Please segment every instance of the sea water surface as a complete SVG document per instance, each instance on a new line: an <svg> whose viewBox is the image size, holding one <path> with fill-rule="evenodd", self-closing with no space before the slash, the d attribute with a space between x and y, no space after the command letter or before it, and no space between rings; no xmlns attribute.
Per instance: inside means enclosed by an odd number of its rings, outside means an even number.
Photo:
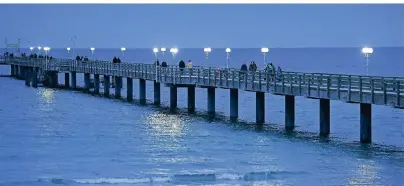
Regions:
<svg viewBox="0 0 404 186"><path fill-rule="evenodd" d="M24 82L7 77L0 77L0 185L151 185L404 185L404 111L384 106L373 106L373 145L363 145L359 144L359 105L331 101L331 136L327 139L319 139L319 101L296 97L296 133L283 132L284 112L284 100L282 96L266 94L266 124L262 127L254 125L255 115L255 93L239 91L239 108L240 122L235 124L228 121L229 105L229 91L220 89L216 90L216 110L218 114L217 119L206 118L207 99L206 90L197 88L196 93L197 115L186 114L186 89L178 89L178 114L168 112L169 88L162 87L162 107L156 107L149 104L145 106L113 99L108 99L78 92L40 87L36 89L24 86ZM358 48L307 48L303 49L270 49L267 60L289 71L365 74L365 61ZM404 48L376 48L369 62L369 75L404 77ZM182 59L193 60L193 65L224 67L226 63L225 49L213 49L207 60L202 49L181 49L174 61L170 54L157 56L173 64ZM91 58L107 60L119 55L124 61L152 63L154 59L151 49L128 49L123 57L119 49L96 49L94 55L87 49L76 49L75 54L86 55ZM258 65L263 64L263 57L258 49L233 49L230 55L230 67L238 67L243 63L255 60ZM74 55L63 49L52 49L50 54L56 57L69 57ZM153 100L153 84L147 82L147 99ZM0 74L10 74L9 66L0 66ZM134 98L138 98L138 81L134 81ZM84 84L82 75L78 75L78 85ZM64 83L64 76L60 73L59 82ZM124 97L126 92L125 87L122 91Z"/></svg>

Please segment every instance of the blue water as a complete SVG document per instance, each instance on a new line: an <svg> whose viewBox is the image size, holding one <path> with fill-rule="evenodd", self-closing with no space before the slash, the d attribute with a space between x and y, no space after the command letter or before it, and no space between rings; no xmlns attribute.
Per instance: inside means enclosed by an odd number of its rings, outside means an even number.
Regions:
<svg viewBox="0 0 404 186"><path fill-rule="evenodd" d="M282 96L266 94L266 124L263 128L255 126L255 94L250 92L239 92L239 112L241 123L233 124L228 121L229 109L229 91L220 89L216 90L216 109L219 115L215 120L206 119L207 97L206 90L197 88L196 95L197 115L186 115L186 89L179 89L178 98L179 114L168 113L169 88L162 87L162 107L126 103L120 100L102 98L74 91L25 87L24 82L6 77L0 77L0 185L99 185L265 185L404 185L404 111L384 106L373 106L373 145L359 145L359 105L335 101L331 102L331 135L329 139L318 139L319 102L296 96L296 133L290 134L283 133L284 111L284 100ZM266 59L287 70L294 71L365 74L364 59L358 48L329 48L325 49L272 49ZM375 48L375 53L370 57L370 75L403 76L404 62L404 48ZM225 58L224 49L214 49L207 60L201 49L181 49L175 61L192 59L194 65L215 66L225 66ZM230 64L234 67L240 66L243 61L264 62L258 49L233 49ZM152 63L154 56L150 49L128 49L123 60ZM108 59L120 54L119 49L96 49L93 58ZM67 52L62 49L51 51L52 56L68 57ZM153 101L153 84L147 82L147 98ZM88 49L75 50L81 55L92 56ZM134 98L138 98L138 81L134 81ZM0 74L9 74L9 67L0 66ZM84 84L82 74L77 79L80 86ZM165 59L173 63L172 57L166 54ZM58 80L63 83L63 73ZM125 88L122 92L125 97Z"/></svg>

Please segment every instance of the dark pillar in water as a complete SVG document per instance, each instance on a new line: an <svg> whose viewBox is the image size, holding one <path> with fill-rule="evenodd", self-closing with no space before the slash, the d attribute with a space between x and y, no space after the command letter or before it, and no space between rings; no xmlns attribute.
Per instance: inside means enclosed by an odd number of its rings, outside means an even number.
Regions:
<svg viewBox="0 0 404 186"><path fill-rule="evenodd" d="M115 86L115 98L121 98L121 94L122 82L122 77L116 76L115 79L115 83L116 81Z"/></svg>
<svg viewBox="0 0 404 186"><path fill-rule="evenodd" d="M127 77L127 101L132 102L133 100L133 79L129 77Z"/></svg>
<svg viewBox="0 0 404 186"><path fill-rule="evenodd" d="M295 96L287 95L285 95L285 129L288 131L294 130L295 126Z"/></svg>
<svg viewBox="0 0 404 186"><path fill-rule="evenodd" d="M187 95L188 102L187 100L188 106L188 113L192 113L191 114L195 113L195 86L190 86L187 88L188 96Z"/></svg>
<svg viewBox="0 0 404 186"><path fill-rule="evenodd" d="M71 82L72 86L71 84L72 88L72 89L76 89L77 87L76 81L77 83L76 78L76 73L77 72L73 71L71 73Z"/></svg>
<svg viewBox="0 0 404 186"><path fill-rule="evenodd" d="M64 86L65 84L65 88L69 88L70 86L70 80L69 73L65 73L65 77L64 78L65 82Z"/></svg>
<svg viewBox="0 0 404 186"><path fill-rule="evenodd" d="M156 105L160 105L161 103L161 96L160 83L155 81L154 82L154 104Z"/></svg>
<svg viewBox="0 0 404 186"><path fill-rule="evenodd" d="M19 78L21 73L20 74L21 68L18 64L17 66L16 64L15 69L16 75L15 73L16 78Z"/></svg>
<svg viewBox="0 0 404 186"><path fill-rule="evenodd" d="M90 89L90 74L88 73L84 73L84 82L85 86L84 89L87 93Z"/></svg>
<svg viewBox="0 0 404 186"><path fill-rule="evenodd" d="M172 85L170 88L170 108L172 111L176 109L177 107L177 87Z"/></svg>
<svg viewBox="0 0 404 186"><path fill-rule="evenodd" d="M23 67L24 71L24 75L25 83L26 86L30 86L30 81L32 77L31 75L30 68L31 67Z"/></svg>
<svg viewBox="0 0 404 186"><path fill-rule="evenodd" d="M18 66L17 71L17 78L20 79L23 77L23 67L22 66Z"/></svg>
<svg viewBox="0 0 404 186"><path fill-rule="evenodd" d="M265 93L263 92L256 92L256 123L259 124L263 124L265 121Z"/></svg>
<svg viewBox="0 0 404 186"><path fill-rule="evenodd" d="M38 86L38 76L37 78L39 69L38 67L34 67L32 73L32 87L37 88Z"/></svg>
<svg viewBox="0 0 404 186"><path fill-rule="evenodd" d="M10 65L10 70L11 72L10 73L11 77L14 77L14 65Z"/></svg>
<svg viewBox="0 0 404 186"><path fill-rule="evenodd" d="M139 100L140 104L146 104L146 80L144 79L139 79Z"/></svg>
<svg viewBox="0 0 404 186"><path fill-rule="evenodd" d="M328 136L330 133L330 100L328 99L320 99L320 111L319 109L320 115L320 136Z"/></svg>
<svg viewBox="0 0 404 186"><path fill-rule="evenodd" d="M94 74L94 92L95 94L99 94L100 90L100 81L99 74Z"/></svg>
<svg viewBox="0 0 404 186"><path fill-rule="evenodd" d="M58 85L58 72L56 71L46 71L45 74L45 80L44 85L52 88L56 88Z"/></svg>
<svg viewBox="0 0 404 186"><path fill-rule="evenodd" d="M371 105L372 104L360 103L360 142L365 143L371 143L372 139L371 120L372 116Z"/></svg>
<svg viewBox="0 0 404 186"><path fill-rule="evenodd" d="M215 88L213 87L209 87L208 89L207 87L208 99L208 115L210 116L214 116L215 114Z"/></svg>
<svg viewBox="0 0 404 186"><path fill-rule="evenodd" d="M109 91L110 87L110 76L106 75L104 75L104 95L105 97L109 97L110 93Z"/></svg>
<svg viewBox="0 0 404 186"><path fill-rule="evenodd" d="M230 119L232 122L236 122L238 119L238 89L230 89Z"/></svg>

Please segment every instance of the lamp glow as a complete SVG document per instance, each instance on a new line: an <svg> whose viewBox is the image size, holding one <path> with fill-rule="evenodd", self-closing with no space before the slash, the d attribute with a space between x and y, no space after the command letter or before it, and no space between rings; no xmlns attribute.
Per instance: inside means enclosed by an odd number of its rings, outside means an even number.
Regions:
<svg viewBox="0 0 404 186"><path fill-rule="evenodd" d="M31 52L33 51L34 47L33 47L28 48L32 51Z"/></svg>
<svg viewBox="0 0 404 186"><path fill-rule="evenodd" d="M126 49L127 48L123 47L121 49L122 52L126 51Z"/></svg>
<svg viewBox="0 0 404 186"><path fill-rule="evenodd" d="M44 51L48 52L50 49L49 47L44 47L44 49L43 47Z"/></svg>
<svg viewBox="0 0 404 186"><path fill-rule="evenodd" d="M362 49L362 53L366 55L369 55L373 53L373 48L365 47L363 48Z"/></svg>
<svg viewBox="0 0 404 186"><path fill-rule="evenodd" d="M92 47L89 49L93 52L95 49L96 48Z"/></svg>
<svg viewBox="0 0 404 186"><path fill-rule="evenodd" d="M42 47L38 46L37 49L40 50L41 50Z"/></svg>
<svg viewBox="0 0 404 186"><path fill-rule="evenodd" d="M165 51L166 53L166 48L161 48L160 51L164 53Z"/></svg>
<svg viewBox="0 0 404 186"><path fill-rule="evenodd" d="M210 53L211 52L211 48L204 48L204 52L206 53Z"/></svg>
<svg viewBox="0 0 404 186"><path fill-rule="evenodd" d="M158 53L159 49L157 48L153 48L153 51L155 54Z"/></svg>
<svg viewBox="0 0 404 186"><path fill-rule="evenodd" d="M231 51L231 49L230 48L226 48L225 52L226 50L226 53L230 53Z"/></svg>
<svg viewBox="0 0 404 186"><path fill-rule="evenodd" d="M264 54L268 53L269 51L269 49L267 48L261 48L261 52Z"/></svg>
<svg viewBox="0 0 404 186"><path fill-rule="evenodd" d="M171 48L170 51L173 55L174 54L178 53L178 49L176 48Z"/></svg>
<svg viewBox="0 0 404 186"><path fill-rule="evenodd" d="M72 48L68 47L65 49L69 52L71 49Z"/></svg>

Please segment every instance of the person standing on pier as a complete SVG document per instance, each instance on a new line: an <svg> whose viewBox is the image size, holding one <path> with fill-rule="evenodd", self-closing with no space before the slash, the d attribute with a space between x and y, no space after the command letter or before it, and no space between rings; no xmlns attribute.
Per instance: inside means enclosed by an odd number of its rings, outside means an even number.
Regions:
<svg viewBox="0 0 404 186"><path fill-rule="evenodd" d="M157 59L154 64L156 66L160 66L160 63L158 59Z"/></svg>
<svg viewBox="0 0 404 186"><path fill-rule="evenodd" d="M187 66L189 69L192 69L193 65L192 66L192 62L193 61L189 60Z"/></svg>
<svg viewBox="0 0 404 186"><path fill-rule="evenodd" d="M182 72L185 67L185 63L182 59L179 63L179 67Z"/></svg>

